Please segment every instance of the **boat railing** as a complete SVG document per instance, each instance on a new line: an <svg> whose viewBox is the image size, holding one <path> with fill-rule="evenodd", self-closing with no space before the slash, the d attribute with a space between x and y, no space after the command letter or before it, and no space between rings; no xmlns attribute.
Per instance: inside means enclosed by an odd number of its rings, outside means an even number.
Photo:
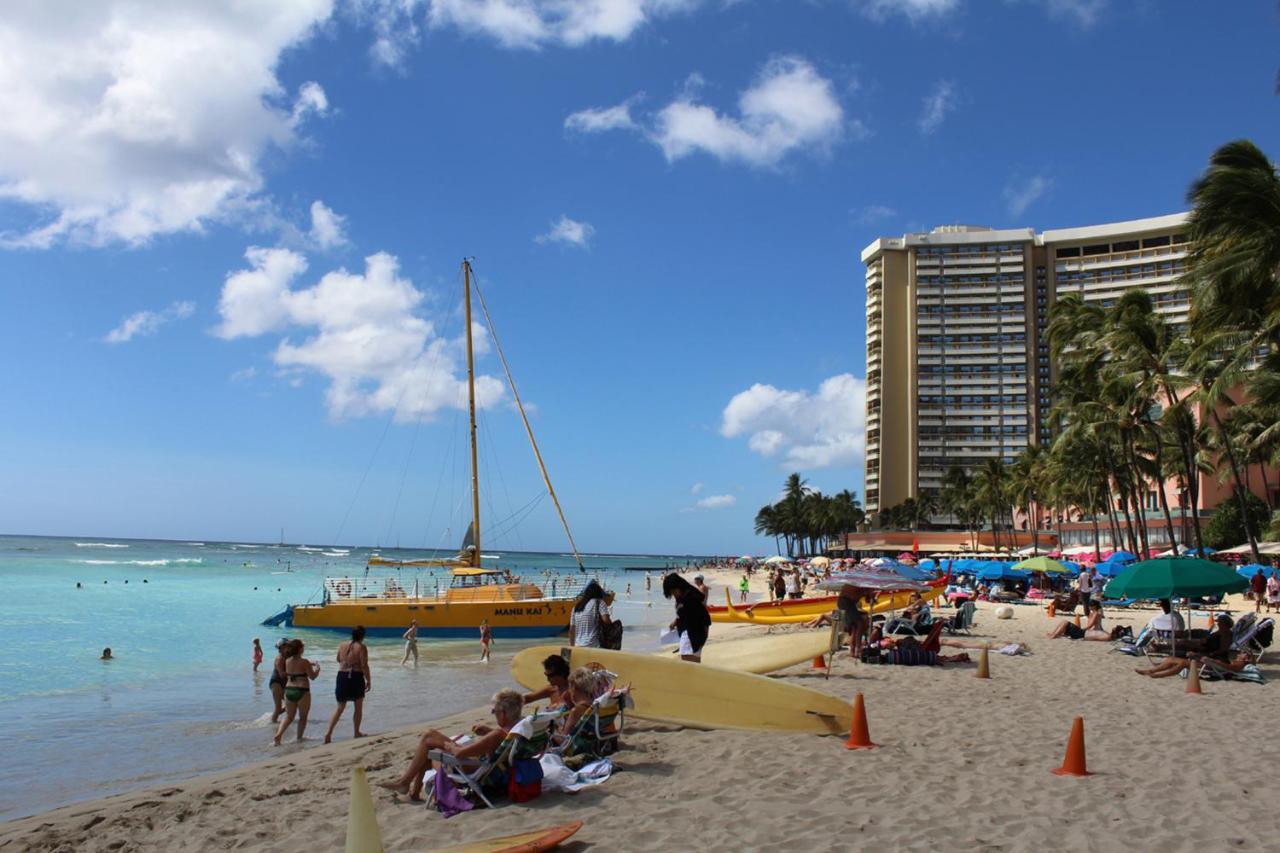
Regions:
<svg viewBox="0 0 1280 853"><path fill-rule="evenodd" d="M430 576L410 578L394 577L340 577L326 577L323 587L325 601L384 599L443 599L451 585L451 578ZM590 579L577 574L537 573L530 575L513 575L510 584L535 584L541 591L541 596L527 594L517 586L507 586L504 597L514 600L542 597L560 598L576 596ZM480 590L483 586L465 588Z"/></svg>

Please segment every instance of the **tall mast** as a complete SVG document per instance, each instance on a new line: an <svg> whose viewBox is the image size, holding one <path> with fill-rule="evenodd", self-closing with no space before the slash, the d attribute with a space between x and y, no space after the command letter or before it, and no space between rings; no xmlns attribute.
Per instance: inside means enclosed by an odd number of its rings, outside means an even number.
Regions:
<svg viewBox="0 0 1280 853"><path fill-rule="evenodd" d="M471 308L471 267L468 260L463 260L465 317L466 331L468 390L469 400L469 423L473 517L472 538L473 552L469 557L470 565L477 568L481 566L480 502L478 479L476 413L474 362Z"/></svg>

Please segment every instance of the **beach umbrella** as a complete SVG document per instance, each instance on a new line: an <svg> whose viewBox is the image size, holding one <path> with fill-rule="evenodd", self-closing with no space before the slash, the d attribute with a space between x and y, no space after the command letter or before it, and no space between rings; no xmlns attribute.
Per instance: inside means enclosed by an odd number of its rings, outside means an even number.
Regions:
<svg viewBox="0 0 1280 853"><path fill-rule="evenodd" d="M930 589L928 584L909 580L894 572L857 571L835 575L817 584L817 589L840 592L846 585L865 590L882 591L910 590L924 592Z"/></svg>
<svg viewBox="0 0 1280 853"><path fill-rule="evenodd" d="M767 558L764 563L773 565L787 563L791 562L789 558L778 555Z"/></svg>
<svg viewBox="0 0 1280 853"><path fill-rule="evenodd" d="M1071 570L1061 562L1042 556L1024 560L1013 565L1013 569L1050 574L1069 574Z"/></svg>
<svg viewBox="0 0 1280 853"><path fill-rule="evenodd" d="M976 575L983 580L1025 580L1029 578L1029 573L1012 568L1003 562L993 561L978 570Z"/></svg>
<svg viewBox="0 0 1280 853"><path fill-rule="evenodd" d="M1238 567L1236 571L1240 576L1249 579L1253 577L1260 568L1266 578L1270 578L1277 570L1271 567L1258 564L1249 564Z"/></svg>
<svg viewBox="0 0 1280 853"><path fill-rule="evenodd" d="M1196 556L1205 557L1216 553L1215 549L1206 546L1202 549L1194 548L1185 549L1183 553L1189 556Z"/></svg>
<svg viewBox="0 0 1280 853"><path fill-rule="evenodd" d="M737 559L737 563L752 563L755 561L754 558L748 555L743 555Z"/></svg>
<svg viewBox="0 0 1280 853"><path fill-rule="evenodd" d="M825 567L831 564L830 558L823 556L815 556L808 561L810 566Z"/></svg>
<svg viewBox="0 0 1280 853"><path fill-rule="evenodd" d="M1106 559L1109 562L1118 562L1131 563L1139 559L1133 553L1122 550L1118 550L1110 554Z"/></svg>
<svg viewBox="0 0 1280 853"><path fill-rule="evenodd" d="M1178 557L1141 561L1128 566L1118 573L1105 587L1104 594L1112 598L1158 599L1180 597L1187 598L1243 591L1249 582L1227 566L1194 557Z"/></svg>
<svg viewBox="0 0 1280 853"><path fill-rule="evenodd" d="M933 572L924 570L924 568L908 564L900 564L892 569L899 575L913 581L919 581L932 579Z"/></svg>

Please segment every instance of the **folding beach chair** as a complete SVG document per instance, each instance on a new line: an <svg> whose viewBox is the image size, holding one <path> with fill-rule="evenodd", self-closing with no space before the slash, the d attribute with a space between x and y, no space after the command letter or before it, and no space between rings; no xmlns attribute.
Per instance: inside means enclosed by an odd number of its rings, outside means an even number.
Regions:
<svg viewBox="0 0 1280 853"><path fill-rule="evenodd" d="M428 758L440 765L440 770L466 795L473 795L490 808L494 807L488 795L497 779L503 779L517 761L538 758L548 748L552 724L566 713L562 710L539 712L524 718L516 724L492 755L461 758L449 752L434 750L428 753Z"/></svg>
<svg viewBox="0 0 1280 853"><path fill-rule="evenodd" d="M960 607L952 618L943 624L944 629L950 634L955 635L961 632L971 635L971 629L975 623L976 605L971 601L965 601Z"/></svg>
<svg viewBox="0 0 1280 853"><path fill-rule="evenodd" d="M1116 640L1111 650L1133 656L1146 655L1148 646L1154 641L1156 632L1148 625L1141 631L1137 637L1127 637Z"/></svg>
<svg viewBox="0 0 1280 853"><path fill-rule="evenodd" d="M603 757L616 751L619 739L625 725L626 709L634 707L629 688L611 690L593 701L591 709L579 719L572 732L567 733L558 743L553 742L548 751L565 757L586 755L593 757Z"/></svg>
<svg viewBox="0 0 1280 853"><path fill-rule="evenodd" d="M1231 649L1232 654L1243 652L1248 654L1254 663L1258 662L1266 648L1271 644L1274 633L1275 619L1265 618L1257 621L1250 620L1243 631L1235 632ZM1239 621L1246 622L1245 616ZM1246 614L1247 617L1255 614Z"/></svg>
<svg viewBox="0 0 1280 853"><path fill-rule="evenodd" d="M1253 663L1247 663L1239 670L1232 669L1218 661L1206 658L1200 662L1200 678L1206 680L1233 680L1264 684L1265 680L1257 665ZM1187 678L1187 670L1184 669L1181 675Z"/></svg>

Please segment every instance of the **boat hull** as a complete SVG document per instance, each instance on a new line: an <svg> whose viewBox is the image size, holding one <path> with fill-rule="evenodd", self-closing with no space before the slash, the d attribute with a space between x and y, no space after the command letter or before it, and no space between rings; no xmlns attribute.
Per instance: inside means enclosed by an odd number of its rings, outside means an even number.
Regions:
<svg viewBox="0 0 1280 853"><path fill-rule="evenodd" d="M295 628L348 631L358 625L364 626L368 637L400 637L408 627L411 620L417 620L419 638L477 638L480 622L487 619L494 638L531 638L556 636L567 631L573 600L556 598L519 601L461 602L441 602L428 599L400 599L396 600L360 599L294 607L288 626Z"/></svg>
<svg viewBox="0 0 1280 853"><path fill-rule="evenodd" d="M729 621L754 624L770 625L795 624L811 620L815 616L807 614L793 614L767 616L758 616L730 605L727 609L726 619L717 619L713 617L713 621ZM905 608L910 602L913 591L900 591L879 596L870 611L876 615ZM921 593L922 600L926 603L930 603L942 594L946 587L938 586ZM836 608L832 607L824 612L830 612Z"/></svg>

